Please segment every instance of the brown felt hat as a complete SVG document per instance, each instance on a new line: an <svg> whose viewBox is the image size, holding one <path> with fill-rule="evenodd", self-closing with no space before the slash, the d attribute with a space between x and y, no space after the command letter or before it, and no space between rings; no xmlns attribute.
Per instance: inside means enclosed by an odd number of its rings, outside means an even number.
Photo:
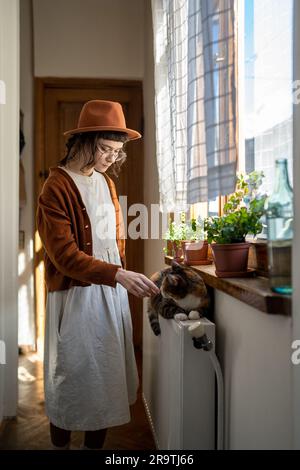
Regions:
<svg viewBox="0 0 300 470"><path fill-rule="evenodd" d="M80 113L77 128L64 132L64 135L68 135L87 132L102 131L118 131L127 133L129 140L134 140L142 137L140 133L126 127L126 123L121 104L117 102L100 100L93 100L85 103Z"/></svg>

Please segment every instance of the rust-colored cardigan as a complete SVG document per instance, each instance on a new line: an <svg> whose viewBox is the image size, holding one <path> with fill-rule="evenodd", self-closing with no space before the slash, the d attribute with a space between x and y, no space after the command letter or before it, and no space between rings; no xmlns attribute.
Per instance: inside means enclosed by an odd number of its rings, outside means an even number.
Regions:
<svg viewBox="0 0 300 470"><path fill-rule="evenodd" d="M45 252L45 278L48 291L65 290L75 286L88 286L92 284L101 284L116 287L115 275L119 267L126 268L124 227L123 218L116 192L115 184L109 176L103 173L108 184L116 213L116 238L120 255L122 266L113 264L98 260L93 257L93 246L91 224L79 191L71 177L62 169L58 167L51 167L49 176L45 182L38 200L38 205L36 217L37 227ZM119 238L121 233L124 238Z"/></svg>

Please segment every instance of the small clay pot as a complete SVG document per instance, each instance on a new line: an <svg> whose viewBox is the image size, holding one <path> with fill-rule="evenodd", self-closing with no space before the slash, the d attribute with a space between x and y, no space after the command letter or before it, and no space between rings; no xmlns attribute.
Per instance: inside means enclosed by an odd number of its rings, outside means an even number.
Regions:
<svg viewBox="0 0 300 470"><path fill-rule="evenodd" d="M267 277L269 276L268 269L268 254L267 245L266 241L259 241L251 241L250 243L249 256L248 267L255 269L258 275L262 276Z"/></svg>
<svg viewBox="0 0 300 470"><path fill-rule="evenodd" d="M216 273L226 274L231 275L235 273L247 272L248 262L248 256L250 244L251 243L243 242L242 243L222 244L216 244L218 243L211 244L211 247L216 268Z"/></svg>
<svg viewBox="0 0 300 470"><path fill-rule="evenodd" d="M167 251L166 255L168 256L172 256L173 254L173 245L171 240L167 240Z"/></svg>
<svg viewBox="0 0 300 470"><path fill-rule="evenodd" d="M172 255L174 260L178 262L181 262L183 259L183 252L182 243L180 242L172 241Z"/></svg>
<svg viewBox="0 0 300 470"><path fill-rule="evenodd" d="M193 241L185 242L184 247L184 262L188 265L207 264L208 260L207 258L208 252L208 243L205 239L204 241Z"/></svg>

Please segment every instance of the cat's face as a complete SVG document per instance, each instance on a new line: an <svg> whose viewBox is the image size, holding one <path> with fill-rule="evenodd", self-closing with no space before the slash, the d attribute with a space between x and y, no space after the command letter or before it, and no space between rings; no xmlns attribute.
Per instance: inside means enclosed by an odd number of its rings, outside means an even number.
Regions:
<svg viewBox="0 0 300 470"><path fill-rule="evenodd" d="M171 299L182 308L186 310L199 308L207 304L207 292L206 287L200 275L187 266L180 265L177 263L172 263L172 268L164 278L161 287L161 293L163 297Z"/></svg>

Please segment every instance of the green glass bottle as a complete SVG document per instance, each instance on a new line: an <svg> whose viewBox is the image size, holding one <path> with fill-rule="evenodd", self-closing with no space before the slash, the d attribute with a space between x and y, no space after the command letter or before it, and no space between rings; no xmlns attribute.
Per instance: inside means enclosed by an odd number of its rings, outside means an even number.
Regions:
<svg viewBox="0 0 300 470"><path fill-rule="evenodd" d="M276 160L276 172L275 183L273 192L266 201L265 206L265 210L267 223L268 245L268 259L270 286L273 291L282 294L292 294L292 288L291 270L292 258L293 222L293 192L289 182L287 163L287 159Z"/></svg>

